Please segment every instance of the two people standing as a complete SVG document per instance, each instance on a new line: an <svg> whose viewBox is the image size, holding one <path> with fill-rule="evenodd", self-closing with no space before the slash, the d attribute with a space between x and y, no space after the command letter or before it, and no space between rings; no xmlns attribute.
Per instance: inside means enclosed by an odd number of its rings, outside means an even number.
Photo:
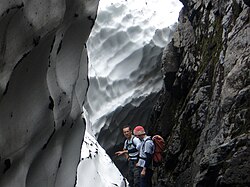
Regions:
<svg viewBox="0 0 250 187"><path fill-rule="evenodd" d="M134 160L137 160L133 164L134 171L136 171L136 175L133 176L129 174L129 176L133 177L134 180L130 179L128 179L131 187L149 187L153 186L151 180L153 175L153 171L152 167L153 165L152 161L153 155L155 148L154 144L150 136L147 136L145 131L143 127L141 126L136 126L133 131L134 132L134 136L132 135L132 131L130 127L129 127L131 135L131 137L128 141L128 139L125 134L126 129L124 127L123 129L123 133L126 138L124 145L124 149L125 150L116 152L118 156L127 152L130 153L132 152L127 149L127 151L126 152L126 147L127 143L130 139L133 143L133 139L136 139L137 145L134 145L138 152L137 153L138 157ZM133 158L133 154L130 158L130 154L128 154L129 160ZM130 162L129 165L129 172L131 172L130 167Z"/></svg>

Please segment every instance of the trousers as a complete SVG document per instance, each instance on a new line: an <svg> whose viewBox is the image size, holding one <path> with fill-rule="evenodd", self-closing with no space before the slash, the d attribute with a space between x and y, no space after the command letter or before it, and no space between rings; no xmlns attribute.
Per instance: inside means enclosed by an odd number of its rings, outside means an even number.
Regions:
<svg viewBox="0 0 250 187"><path fill-rule="evenodd" d="M145 176L141 176L140 174L140 187L152 187L152 182L153 170L149 168L148 169L147 167ZM139 167L140 168L139 170L141 174L142 169L143 168Z"/></svg>
<svg viewBox="0 0 250 187"><path fill-rule="evenodd" d="M140 187L140 172L138 167L136 167L137 160L129 160L129 167L128 176L129 186L132 187Z"/></svg>

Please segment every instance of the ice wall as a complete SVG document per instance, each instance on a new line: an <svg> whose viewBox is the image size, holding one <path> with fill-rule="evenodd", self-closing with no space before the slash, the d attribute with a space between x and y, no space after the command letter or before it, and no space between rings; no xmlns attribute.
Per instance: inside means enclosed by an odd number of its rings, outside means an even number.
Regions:
<svg viewBox="0 0 250 187"><path fill-rule="evenodd" d="M160 61L162 49L171 39L177 20L180 9L182 6L180 2L173 0L169 2L164 2L157 0L148 1L144 0L139 1L133 0L125 0L121 1L101 1L97 18L89 39L87 43L90 65L89 78L90 76L90 85L85 106L88 111L94 134L98 135L103 127L104 121L100 119L105 117L119 107L131 102L135 106L139 106L142 101L137 99L141 97L146 97L152 93L158 92L162 87L162 77L160 71Z"/></svg>
<svg viewBox="0 0 250 187"><path fill-rule="evenodd" d="M80 156L80 151L86 123L81 119L82 107L88 86L87 75L87 56L85 43L93 26L97 8L98 1L66 0L2 0L0 4L0 125L0 187L28 186L35 187L61 186L70 187L76 183L76 171Z"/></svg>
<svg viewBox="0 0 250 187"><path fill-rule="evenodd" d="M116 163L120 160L114 157L114 151L121 148L116 147L124 141L121 131L122 126L128 124L132 126L139 124L144 126L148 126L150 121L150 115L153 107L163 86L163 78L161 72L161 56L163 48L170 42L178 17L179 12L182 6L181 2L174 0L169 1L153 0L127 0L117 1L100 1L99 12L94 26L87 44L90 64L89 65L89 72L90 86L87 95L87 101L84 106L88 114L90 122L90 132L97 138L99 143L108 153Z"/></svg>

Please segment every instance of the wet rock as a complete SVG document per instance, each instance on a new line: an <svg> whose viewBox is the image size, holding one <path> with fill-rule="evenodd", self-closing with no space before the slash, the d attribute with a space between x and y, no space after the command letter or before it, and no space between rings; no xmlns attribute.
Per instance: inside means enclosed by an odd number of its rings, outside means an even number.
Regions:
<svg viewBox="0 0 250 187"><path fill-rule="evenodd" d="M166 181L165 184L177 186L247 186L250 184L249 169L249 135L250 131L249 116L250 105L249 98L249 75L250 71L249 64L250 45L249 44L249 16L250 8L241 1L229 1L225 2L217 1L183 1L184 7L179 19L177 30L174 36L174 46L179 48L178 61L173 62L178 68L173 85L177 85L178 91L169 89L165 94L174 96L178 93L182 93L177 97L171 97L168 101L163 104L162 109L168 102L168 107L172 111L169 121L171 121L171 130L166 137L167 141L166 158L165 163L164 176L158 177L159 181ZM165 119L164 115L169 115L169 110L162 110L159 118L155 120L154 125L161 126L159 122ZM175 59L172 56L175 48L171 48L173 53L169 52L169 57L166 55L165 59ZM163 61L163 69L168 68L168 64ZM167 75L168 71L163 71Z"/></svg>

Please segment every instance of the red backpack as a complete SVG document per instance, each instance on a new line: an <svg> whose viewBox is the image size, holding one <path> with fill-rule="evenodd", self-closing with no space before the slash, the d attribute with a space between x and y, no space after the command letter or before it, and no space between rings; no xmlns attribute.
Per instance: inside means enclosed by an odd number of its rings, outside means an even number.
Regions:
<svg viewBox="0 0 250 187"><path fill-rule="evenodd" d="M153 156L153 162L154 166L158 166L162 163L163 159L163 152L165 148L165 142L163 138L159 135L154 135L152 138L153 141L155 146L155 150Z"/></svg>

